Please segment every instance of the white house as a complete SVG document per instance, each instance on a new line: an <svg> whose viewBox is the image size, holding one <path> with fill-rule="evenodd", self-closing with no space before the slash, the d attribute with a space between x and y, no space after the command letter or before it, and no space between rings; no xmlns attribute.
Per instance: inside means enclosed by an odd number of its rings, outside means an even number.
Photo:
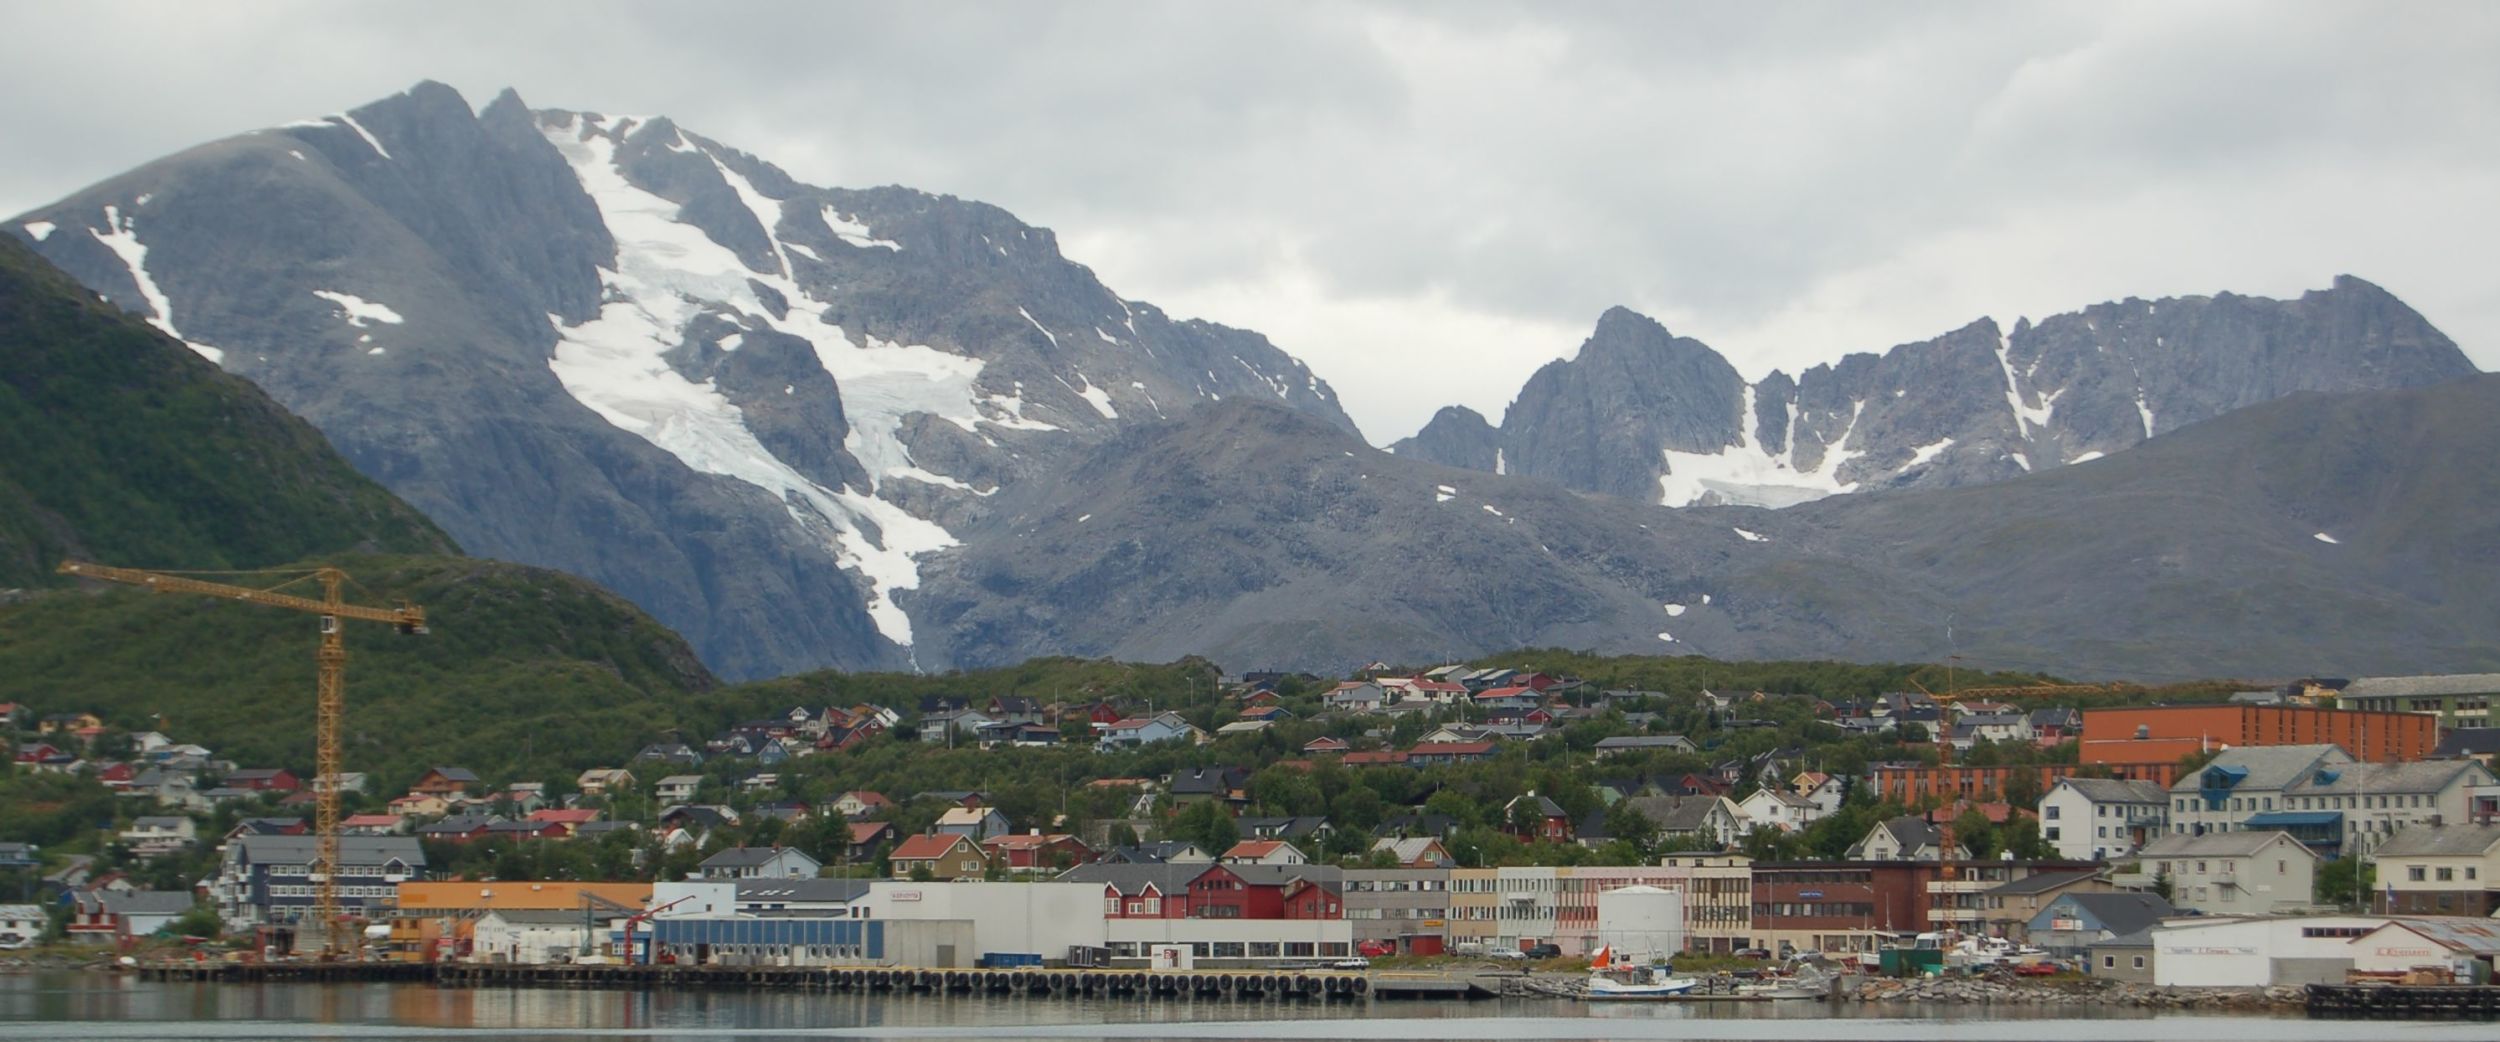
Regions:
<svg viewBox="0 0 2500 1042"><path fill-rule="evenodd" d="M689 802L693 799L703 779L698 775L673 775L660 779L655 788L655 799L662 804L676 804Z"/></svg>
<svg viewBox="0 0 2500 1042"><path fill-rule="evenodd" d="M1242 841L1226 851L1219 859L1220 863L1231 864L1280 865L1299 865L1307 863L1307 857L1290 842L1276 839L1252 839Z"/></svg>
<svg viewBox="0 0 2500 1042"><path fill-rule="evenodd" d="M2490 916L2500 904L2500 825L2450 824L2439 826L2414 826L2401 831L2379 846L2376 853L2379 911L2402 914Z"/></svg>
<svg viewBox="0 0 2500 1042"><path fill-rule="evenodd" d="M1814 805L1820 817L1837 813L1845 801L1847 783L1842 777L1817 771L1803 771L1790 781L1790 791Z"/></svg>
<svg viewBox="0 0 2500 1042"><path fill-rule="evenodd" d="M495 909L477 920L473 930L472 958L480 961L499 960L512 963L535 964L568 961L589 951L594 940L603 940L609 923L604 919L588 920L582 912L567 910L531 910Z"/></svg>
<svg viewBox="0 0 2500 1042"><path fill-rule="evenodd" d="M193 819L187 816L147 816L134 819L131 826L120 834L119 839L134 855L144 858L152 858L187 849L197 842L197 828Z"/></svg>
<svg viewBox="0 0 2500 1042"><path fill-rule="evenodd" d="M1349 681L1339 685L1324 697L1326 704L1333 708L1362 713L1376 711L1392 700L1389 691L1379 684L1361 681Z"/></svg>
<svg viewBox="0 0 2500 1042"><path fill-rule="evenodd" d="M2148 887L2167 875L2171 888L2171 903L2181 909L2211 915L2248 915L2287 914L2312 905L2314 880L2319 858L2301 843L2280 831L2214 833L2202 836L2166 836L2148 843L2136 854L2136 871L2116 878L2121 886Z"/></svg>
<svg viewBox="0 0 2500 1042"><path fill-rule="evenodd" d="M0 905L0 950L12 950L28 947L36 942L48 925L46 914L40 906L29 904Z"/></svg>
<svg viewBox="0 0 2500 1042"><path fill-rule="evenodd" d="M2062 777L2042 799L2039 807L2041 838L2055 847L2060 857L2070 860L2103 860L2131 855L2144 839L2163 835L2168 792L2153 782L2110 779Z"/></svg>
<svg viewBox="0 0 2500 1042"><path fill-rule="evenodd" d="M1167 711L1151 717L1125 719L1098 726L1097 751L1107 753L1126 748L1134 748L1166 741L1186 739L1194 741L1202 740L1206 735L1176 713Z"/></svg>
<svg viewBox="0 0 2500 1042"><path fill-rule="evenodd" d="M1761 829L1788 832L1800 831L1822 816L1818 808L1809 800L1778 788L1765 786L1737 804L1738 812L1747 830Z"/></svg>
<svg viewBox="0 0 2500 1042"><path fill-rule="evenodd" d="M1848 860L1903 861L1937 861L1942 838L1941 830L1920 817L1904 815L1880 823L1845 853ZM1967 848L1957 842L1952 856L1956 859L1967 859Z"/></svg>
<svg viewBox="0 0 2500 1042"><path fill-rule="evenodd" d="M815 858L796 848L788 847L732 847L720 851L698 864L698 877L706 879L800 879L817 877L822 865Z"/></svg>
<svg viewBox="0 0 2500 1042"><path fill-rule="evenodd" d="M987 807L957 807L948 809L937 820L931 832L940 835L961 835L978 842L1002 835L1011 830L1010 823L998 810Z"/></svg>

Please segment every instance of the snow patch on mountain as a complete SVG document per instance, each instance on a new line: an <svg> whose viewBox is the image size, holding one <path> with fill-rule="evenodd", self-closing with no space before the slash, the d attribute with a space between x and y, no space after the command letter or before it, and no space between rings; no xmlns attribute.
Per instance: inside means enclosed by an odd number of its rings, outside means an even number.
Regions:
<svg viewBox="0 0 2500 1042"><path fill-rule="evenodd" d="M1932 444L1918 447L1914 450L1912 458L1904 468L1905 470L1918 467L1932 461L1953 445L1954 439L1948 437Z"/></svg>
<svg viewBox="0 0 2500 1042"><path fill-rule="evenodd" d="M44 221L31 221L21 225L25 232L32 238L38 242L46 241L56 228L54 222Z"/></svg>
<svg viewBox="0 0 2500 1042"><path fill-rule="evenodd" d="M2313 538L2322 543L2339 545L2341 541L2327 532L2318 532L2313 534Z"/></svg>
<svg viewBox="0 0 2500 1042"><path fill-rule="evenodd" d="M2006 383L2006 393L2009 406L2017 421L2016 435L2028 438L2030 429L2047 430L2053 412L2055 399L2063 390L2049 396L2038 406L2028 405L2019 380L2011 361L2010 333L2004 326L1999 326L1999 337L1996 352Z"/></svg>
<svg viewBox="0 0 2500 1042"><path fill-rule="evenodd" d="M145 262L148 248L138 237L134 219L109 204L103 209L108 230L89 229L89 234L124 263L137 291L150 312L146 320L165 334L183 342L195 352L212 362L222 364L223 350L185 339L174 324L172 302L147 270Z"/></svg>
<svg viewBox="0 0 2500 1042"><path fill-rule="evenodd" d="M884 481L899 479L978 491L915 464L899 436L911 416L928 414L973 432L983 423L1029 429L1056 429L1024 417L1021 396L985 394L978 387L983 361L926 347L852 336L821 318L826 305L793 281L776 236L781 271L758 273L679 214L678 205L631 184L615 161L615 144L606 134L629 128L621 120L591 120L585 135L568 120L542 127L599 209L617 246L617 269L600 273L606 290L599 316L569 328L551 315L559 340L550 368L570 393L611 423L669 452L696 470L742 480L782 499L795 523L824 539L844 567L856 571L870 586L865 610L880 634L901 647L913 644L912 623L895 596L920 585L919 557L958 544L952 532L877 495ZM869 474L869 488L824 487L775 456L746 425L743 413L711 384L688 381L665 360L691 323L708 314L805 340L839 389L850 429L844 446ZM780 206L713 156L724 177L769 232ZM782 318L763 304L755 285L777 292L790 305Z"/></svg>
<svg viewBox="0 0 2500 1042"><path fill-rule="evenodd" d="M1766 536L1740 528L1731 528L1733 532L1747 542L1764 542L1768 541ZM1706 596L1703 603L1708 603Z"/></svg>
<svg viewBox="0 0 2500 1042"><path fill-rule="evenodd" d="M1056 335L1036 319L1023 307L1019 305L1016 310L1029 323L1046 337L1055 349L1058 345Z"/></svg>
<svg viewBox="0 0 2500 1042"><path fill-rule="evenodd" d="M1856 490L1858 483L1839 480L1839 469L1865 453L1846 449L1865 405L1859 401L1845 431L1831 445L1820 465L1812 470L1797 470L1793 461L1797 432L1792 404L1788 443L1779 454L1768 453L1758 441L1758 420L1738 423L1738 442L1710 453L1663 450L1666 473L1660 475L1660 504L1672 507L1717 503L1779 508ZM1749 384L1745 389L1744 418L1755 417L1756 389Z"/></svg>
<svg viewBox="0 0 2500 1042"><path fill-rule="evenodd" d="M821 210L824 221L836 236L845 242L860 248L876 248L899 252L903 249L902 245L894 240L877 238L867 225L841 214L829 205Z"/></svg>
<svg viewBox="0 0 2500 1042"><path fill-rule="evenodd" d="M326 290L314 290L312 294L337 306L344 314L345 319L352 327L365 328L374 322L394 325L403 324L404 318L389 306L346 293Z"/></svg>

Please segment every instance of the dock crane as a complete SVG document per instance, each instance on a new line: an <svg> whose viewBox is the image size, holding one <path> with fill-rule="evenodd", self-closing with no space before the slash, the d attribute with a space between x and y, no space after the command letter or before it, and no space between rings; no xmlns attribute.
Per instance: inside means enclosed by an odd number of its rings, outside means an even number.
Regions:
<svg viewBox="0 0 2500 1042"><path fill-rule="evenodd" d="M343 619L390 623L404 635L428 633L424 609L404 601L398 608L379 608L345 603L341 591L349 576L339 568L324 566L307 570L247 573L288 577L270 588L251 588L173 573L114 567L72 560L58 566L58 574L137 586L158 593L188 593L310 613L320 617L316 731L316 853L310 870L315 886L315 920L322 926L322 958L336 958L347 951L339 939L341 919L336 880L340 854L339 780L343 772L340 736L344 710L344 673L347 656L341 631ZM319 598L280 592L308 578L320 587Z"/></svg>

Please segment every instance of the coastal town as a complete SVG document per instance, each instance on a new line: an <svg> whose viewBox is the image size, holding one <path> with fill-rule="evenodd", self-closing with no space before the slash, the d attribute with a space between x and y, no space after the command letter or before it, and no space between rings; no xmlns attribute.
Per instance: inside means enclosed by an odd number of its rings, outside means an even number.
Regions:
<svg viewBox="0 0 2500 1042"><path fill-rule="evenodd" d="M1606 689L1553 671L1461 666L1407 671L1376 663L1339 680L1273 673L1217 677L1197 702L928 697L907 706L795 704L696 739L655 740L565 777L502 778L488 765L435 765L387 790L363 773L337 779L357 810L341 821L336 936L314 917L313 779L285 766L231 762L179 734L64 706L2 705L18 785L107 794L78 828L0 837L0 947L82 945L162 959L339 957L371 962L799 967L1136 967L1231 970L1587 960L1599 950L1644 962L1823 966L1849 975L2020 969L2166 987L2270 987L2368 980L2487 984L2500 949L2500 728L2486 726L2500 674L2297 680L2195 703L2138 697L2104 705L2070 687L1915 690L1836 698L1807 692ZM835 788L880 748L986 763L1041 757L1063 772L1056 790Z"/></svg>

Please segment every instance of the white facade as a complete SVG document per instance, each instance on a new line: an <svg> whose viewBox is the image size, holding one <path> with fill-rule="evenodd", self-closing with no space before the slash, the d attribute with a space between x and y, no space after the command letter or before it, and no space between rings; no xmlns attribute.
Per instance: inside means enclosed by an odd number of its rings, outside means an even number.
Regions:
<svg viewBox="0 0 2500 1042"><path fill-rule="evenodd" d="M578 913L514 912L500 910L490 912L474 925L472 956L475 960L535 964L570 961L589 949L595 938L604 937L609 922L604 917L593 921Z"/></svg>
<svg viewBox="0 0 2500 1042"><path fill-rule="evenodd" d="M2074 785L2074 779L2061 779L2042 799L2039 809L2041 837L2068 860L2104 860L2128 856L2138 848L2134 838L2140 828L2149 839L2164 834L2168 794L2154 784L2090 779Z"/></svg>
<svg viewBox="0 0 2500 1042"><path fill-rule="evenodd" d="M2351 941L2387 923L2386 917L2328 916L2318 917L2194 920L2172 920L2152 930L2155 959L2154 983L2169 987L2261 986L2343 982L2345 971L2355 966Z"/></svg>
<svg viewBox="0 0 2500 1042"><path fill-rule="evenodd" d="M31 946L41 935L49 923L42 908L31 904L0 905L0 950L16 949Z"/></svg>
<svg viewBox="0 0 2500 1042"><path fill-rule="evenodd" d="M872 881L866 897L854 904L855 914L888 921L963 920L974 924L974 943L980 953L1038 954L1047 959L1063 959L1072 946L1102 947L1107 943L1107 918L1102 885L1094 883L1014 882L956 882L922 883Z"/></svg>
<svg viewBox="0 0 2500 1042"><path fill-rule="evenodd" d="M1155 948L1176 944L1189 948L1196 959L1239 959L1262 960L1345 957L1352 953L1353 922L1343 919L1286 919L1122 918L1107 920L1109 945L1117 956L1143 956ZM1098 914L1103 904L1101 887L1088 884Z"/></svg>
<svg viewBox="0 0 2500 1042"><path fill-rule="evenodd" d="M1806 799L1766 785L1737 804L1737 812L1748 831L1757 829L1787 832L1800 831L1820 818L1821 814L1813 803Z"/></svg>
<svg viewBox="0 0 2500 1042"><path fill-rule="evenodd" d="M1640 884L1603 891L1597 895L1597 943L1640 962L1670 958L1684 949L1686 930L1682 892Z"/></svg>
<svg viewBox="0 0 2500 1042"><path fill-rule="evenodd" d="M2153 841L2138 853L2137 872L2147 882L2168 876L2172 887L2171 903L2180 909L2211 915L2260 915L2292 913L2312 905L2317 856L2282 832L2224 834L2194 837L2172 836ZM2134 879L2122 879L2122 885L2137 885Z"/></svg>

